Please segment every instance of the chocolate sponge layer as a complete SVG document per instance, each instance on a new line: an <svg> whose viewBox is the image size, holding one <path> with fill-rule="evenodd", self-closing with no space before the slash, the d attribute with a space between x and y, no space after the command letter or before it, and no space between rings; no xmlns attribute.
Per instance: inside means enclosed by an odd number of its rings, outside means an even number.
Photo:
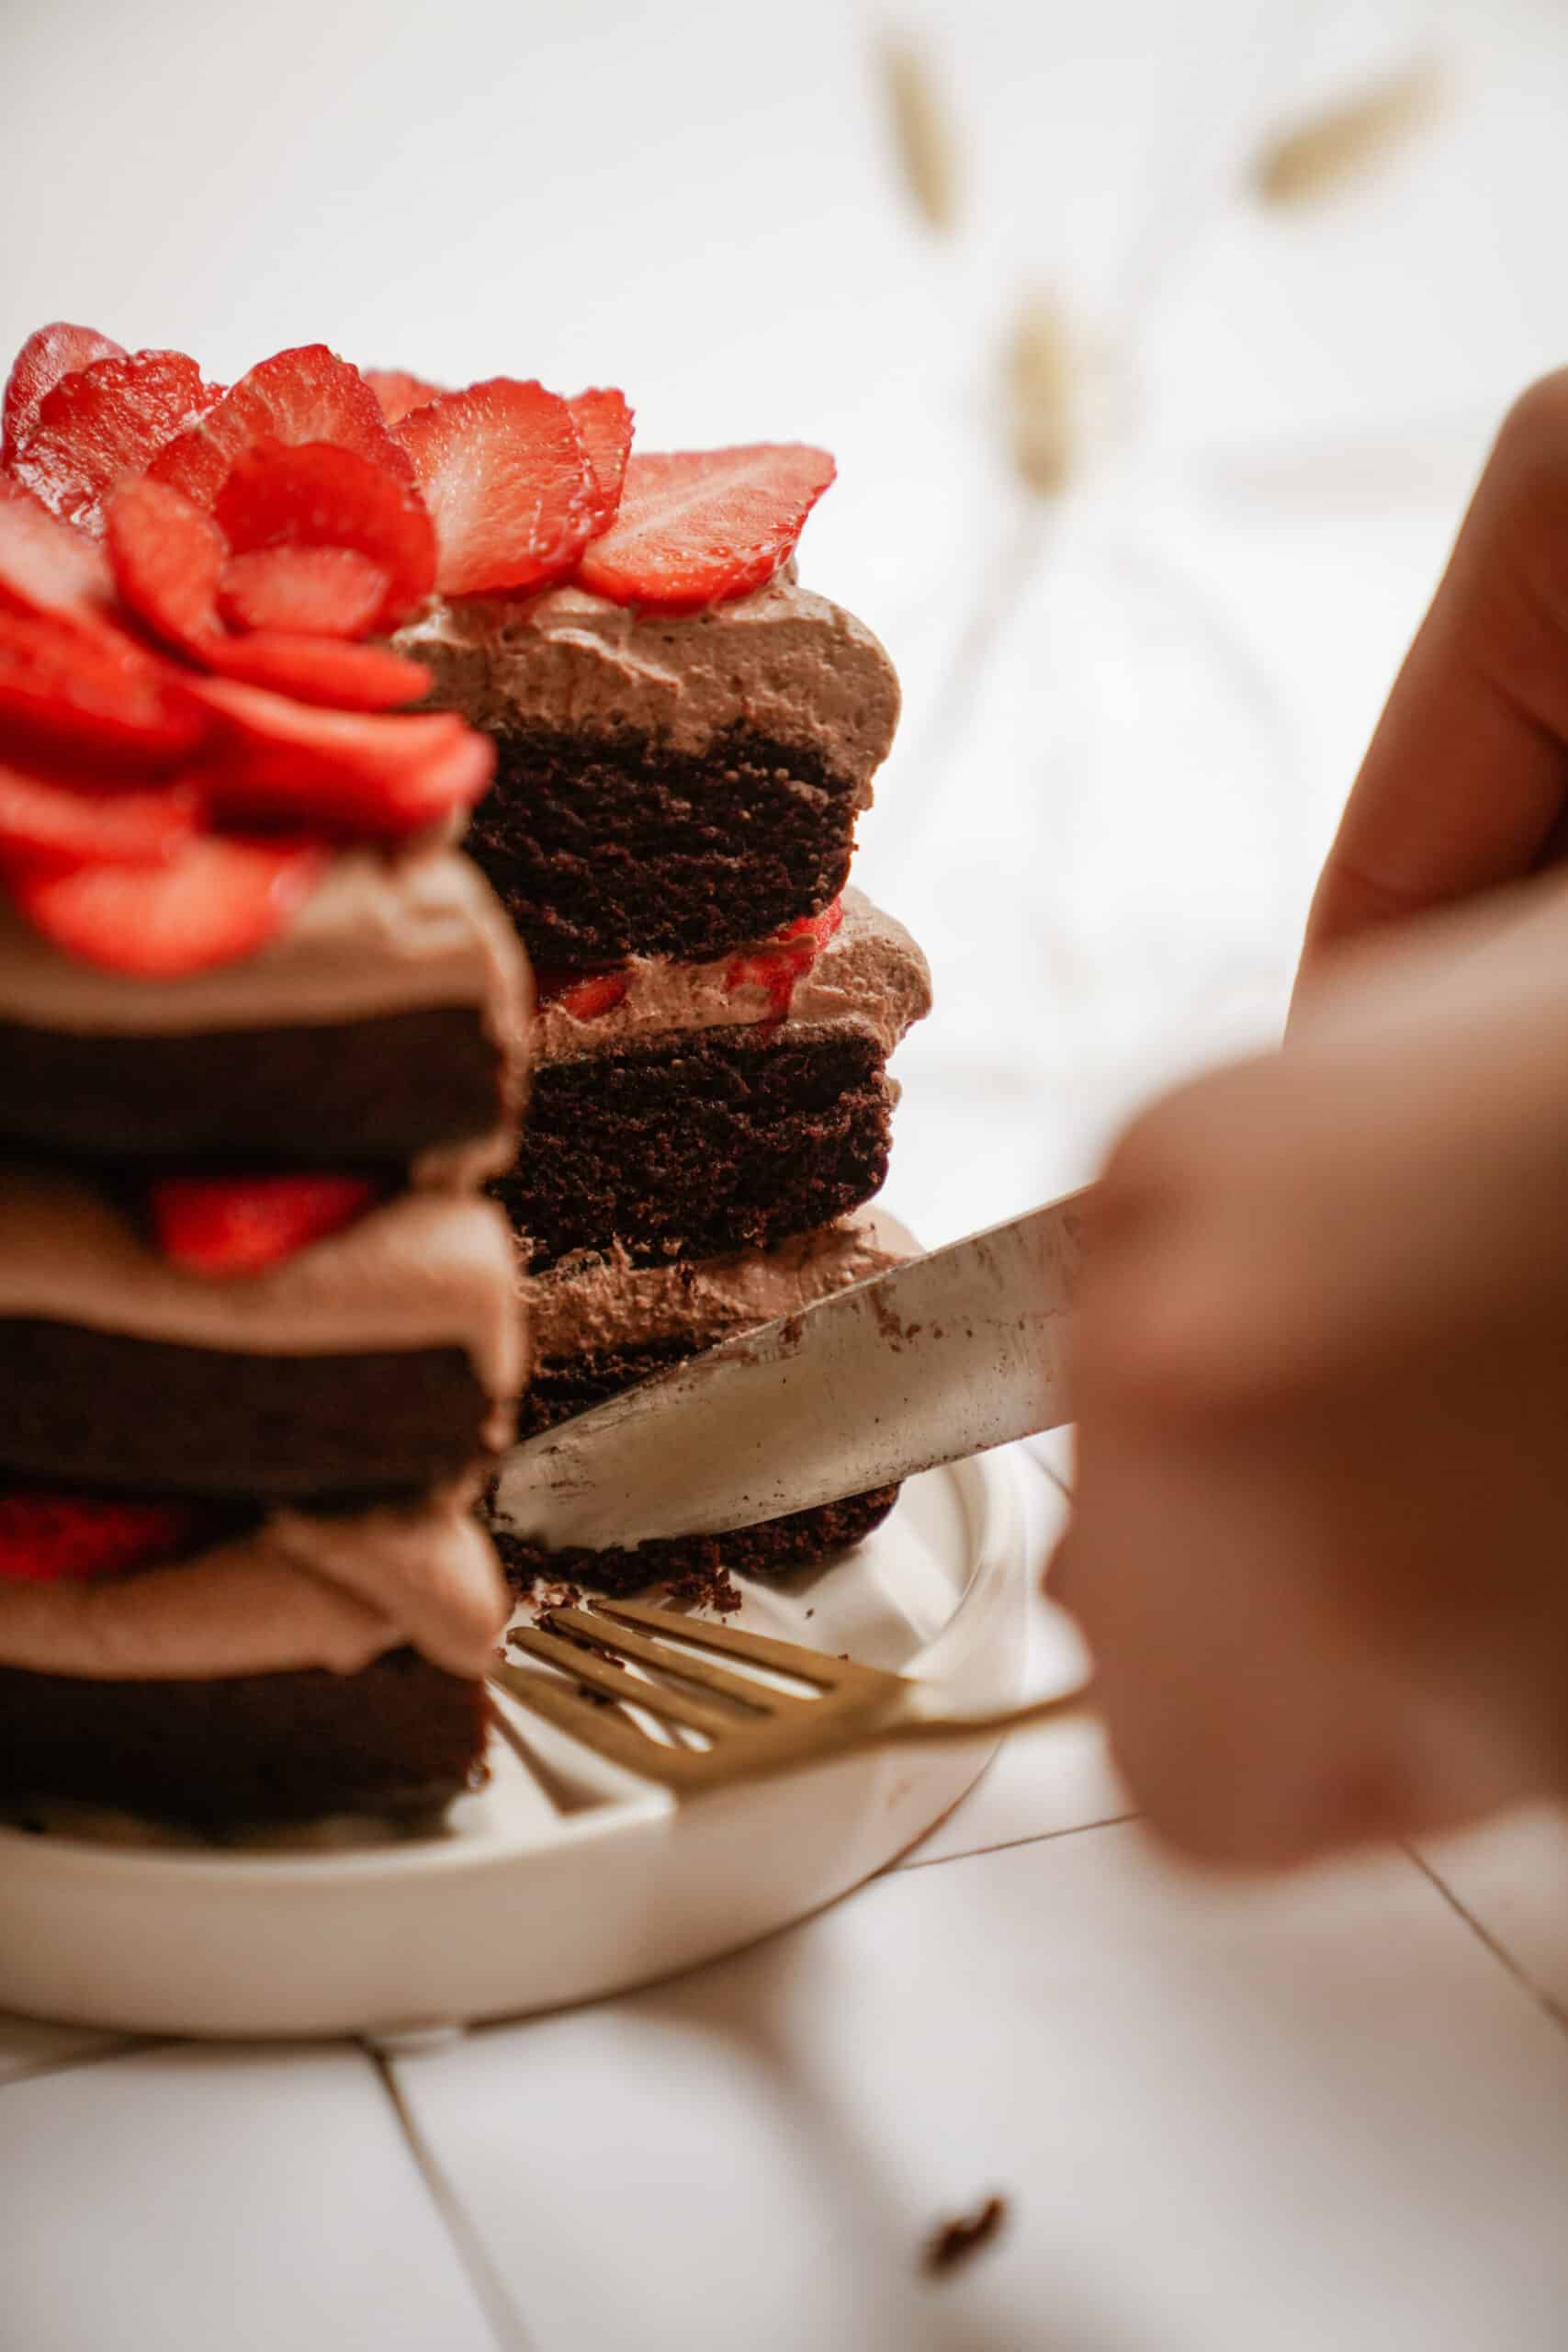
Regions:
<svg viewBox="0 0 1568 2352"><path fill-rule="evenodd" d="M494 885L535 962L544 967L614 962L635 953L700 960L767 937L787 922L822 910L843 888L852 856L858 787L851 777L834 775L818 752L736 728L720 737L703 757L673 752L637 733L596 738L536 729L499 734L497 782L476 811L464 844Z"/></svg>
<svg viewBox="0 0 1568 2352"><path fill-rule="evenodd" d="M0 1138L100 1159L161 1158L247 1165L404 1163L432 1146L485 1135L502 1124L503 1071L500 1054L473 1007L450 1006L408 1011L352 1023L181 1035L90 1035L47 1031L0 1020Z"/></svg>
<svg viewBox="0 0 1568 2352"><path fill-rule="evenodd" d="M547 1553L496 1527L491 1531L510 1581L525 1592L536 1579L577 1584L615 1595L687 1580L702 1586L728 1574L776 1575L812 1566L863 1539L888 1515L900 1491L897 1484L722 1535L693 1535L657 1540L634 1548L593 1550L580 1547ZM523 1408L520 1435L532 1436L696 1353L674 1340L645 1346L546 1361L538 1365Z"/></svg>
<svg viewBox="0 0 1568 2352"><path fill-rule="evenodd" d="M479 1769L487 1718L482 1685L453 1677L405 1648L349 1677L312 1670L203 1680L105 1681L0 1668L0 1798L9 1804L54 1797L135 1811L206 1827L304 1819L341 1812L405 1815L440 1806L472 1782Z"/></svg>
<svg viewBox="0 0 1568 2352"><path fill-rule="evenodd" d="M764 1247L828 1222L874 1194L886 1176L892 1097L879 1044L863 1032L841 1026L793 1037L717 1029L542 1067L536 1073L524 1151L516 1166L491 1187L529 1246L536 1270L575 1250L621 1243L635 1259L712 1256L747 1246Z"/></svg>
<svg viewBox="0 0 1568 2352"><path fill-rule="evenodd" d="M489 1403L465 1351L456 1347L321 1356L260 1355L183 1346L63 1323L14 1317L0 1319L0 1478L50 1487L274 1501L349 1498L412 1491L457 1477L484 1455Z"/></svg>

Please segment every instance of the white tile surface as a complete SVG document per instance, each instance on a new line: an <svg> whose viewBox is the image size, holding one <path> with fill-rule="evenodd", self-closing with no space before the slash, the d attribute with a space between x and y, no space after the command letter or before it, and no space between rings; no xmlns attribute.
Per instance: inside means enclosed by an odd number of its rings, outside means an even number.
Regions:
<svg viewBox="0 0 1568 2352"><path fill-rule="evenodd" d="M1545 2001L1556 2008L1568 2027L1568 1810L1543 1804L1461 1837L1424 1845L1421 1859Z"/></svg>
<svg viewBox="0 0 1568 2352"><path fill-rule="evenodd" d="M1409 1862L1398 1857L1267 1891L1238 1892L1174 1873L1128 1825L886 1877L851 1903L740 1959L612 2007L479 2034L459 2049L402 2064L401 2086L503 2272L539 2352L636 2343L647 2352L812 2352L820 2346L1148 2347L1166 2352L1320 2352L1328 2345L1415 2352L1552 2352L1568 2306L1568 2043ZM940 2287L918 2279L915 2257L929 2227L997 2188L1013 2202L1007 2236Z"/></svg>
<svg viewBox="0 0 1568 2352"><path fill-rule="evenodd" d="M338 2352L361 2345L383 2352L497 2352L493 2336L368 2060L351 2049L266 2052L189 2049L154 2052L8 2086L0 2094L0 2345L6 2352Z"/></svg>

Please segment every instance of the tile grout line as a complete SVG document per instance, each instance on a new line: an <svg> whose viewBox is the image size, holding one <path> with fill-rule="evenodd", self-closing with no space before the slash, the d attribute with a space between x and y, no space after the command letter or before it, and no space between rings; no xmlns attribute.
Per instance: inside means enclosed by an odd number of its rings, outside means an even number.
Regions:
<svg viewBox="0 0 1568 2352"><path fill-rule="evenodd" d="M892 1879L908 1871L935 1867L1085 1834L1090 1831L1124 1824L1140 1818L1135 1811L1128 1811L1043 1832L1033 1833L959 1852L900 1862L878 1876Z"/></svg>
<svg viewBox="0 0 1568 2352"><path fill-rule="evenodd" d="M403 2139L497 2343L498 2352L536 2352L536 2340L526 2326L469 2215L462 2205L405 2098L388 2054L363 2041L360 2046L379 2078Z"/></svg>
<svg viewBox="0 0 1568 2352"><path fill-rule="evenodd" d="M1512 1952L1465 1904L1416 1846L1402 1840L1402 1849L1448 1906L1512 1978L1526 1996L1559 2030L1568 2031L1568 2009L1556 2000Z"/></svg>

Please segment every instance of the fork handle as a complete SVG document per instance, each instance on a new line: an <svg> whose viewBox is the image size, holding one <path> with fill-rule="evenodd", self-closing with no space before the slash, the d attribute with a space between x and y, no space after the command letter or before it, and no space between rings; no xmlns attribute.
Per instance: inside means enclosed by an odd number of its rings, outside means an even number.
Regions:
<svg viewBox="0 0 1568 2352"><path fill-rule="evenodd" d="M952 1744L991 1733L1006 1733L1046 1723L1087 1718L1094 1712L1095 1695L1092 1681L1087 1679L1066 1691L1014 1707L973 1714L911 1714L871 1727L844 1743L843 1752L916 1743Z"/></svg>

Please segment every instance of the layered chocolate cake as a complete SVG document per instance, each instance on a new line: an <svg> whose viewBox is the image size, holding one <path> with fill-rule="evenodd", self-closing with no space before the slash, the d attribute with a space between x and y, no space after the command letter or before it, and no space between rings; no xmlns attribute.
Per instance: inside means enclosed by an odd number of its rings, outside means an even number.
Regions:
<svg viewBox="0 0 1568 2352"><path fill-rule="evenodd" d="M629 1386L745 1330L800 1311L842 1288L883 1272L915 1251L908 1233L883 1213L864 1210L765 1250L745 1250L708 1260L682 1257L640 1265L619 1245L575 1253L527 1279L525 1290L536 1351L533 1378L520 1419L520 1435L532 1436ZM718 1537L686 1537L621 1551L542 1553L500 1530L497 1541L513 1574L588 1583L612 1592L631 1591L658 1579L713 1589L723 1571L773 1573L811 1563L860 1539L887 1515L897 1491L889 1487Z"/></svg>
<svg viewBox="0 0 1568 2352"><path fill-rule="evenodd" d="M614 973L542 979L539 1059L531 1102L526 1152L495 1185L538 1270L572 1251L612 1244L637 1261L706 1257L746 1247L764 1249L827 1222L876 1193L886 1175L893 1093L886 1061L910 1025L930 1009L930 978L921 954L902 927L852 889L820 916L802 918L773 941L696 965L637 956Z"/></svg>
<svg viewBox="0 0 1568 2352"><path fill-rule="evenodd" d="M546 1336L522 1426L531 1433L746 1326L783 1314L890 1263L888 1240L852 1216L886 1177L894 1096L886 1059L931 1001L925 959L903 928L846 885L856 820L894 737L899 692L889 659L863 624L798 583L793 552L807 511L832 478L832 461L810 450L754 448L625 460L621 502L565 585L442 599L398 640L433 671L435 707L457 712L495 741L498 777L468 839L536 965L540 1004L538 1058L522 1155L492 1186L520 1237L530 1311ZM520 1583L540 1572L610 1588L807 1565L856 1540L891 1508L892 1489L727 1536L551 1558L498 1524L502 1558Z"/></svg>
<svg viewBox="0 0 1568 2352"><path fill-rule="evenodd" d="M900 700L895 673L877 639L852 616L798 585L790 564L762 587L691 614L614 603L573 584L517 602L484 597L442 605L402 640L434 672L438 699L491 734L498 752L497 787L476 818L468 842L540 967L592 966L639 956L708 960L827 907L845 885L856 824L893 739Z"/></svg>
<svg viewBox="0 0 1568 2352"><path fill-rule="evenodd" d="M526 1352L511 1234L482 1183L513 1160L531 1015L527 963L483 881L449 839L491 768L489 746L456 718L397 713L429 689L426 673L363 638L430 594L438 545L406 456L358 373L317 346L276 356L223 394L178 354L134 354L62 327L31 339L7 388L0 511L0 1798L130 1807L216 1828L356 1809L395 1815L445 1804L482 1770L485 1673L510 1603L474 1506L512 1434Z"/></svg>
<svg viewBox="0 0 1568 2352"><path fill-rule="evenodd" d="M510 1604L479 1506L513 1429L532 1315L545 1341L525 1426L534 1430L736 1329L875 1272L902 1245L855 1213L883 1182L893 1095L886 1057L929 1001L924 960L901 929L845 886L855 829L897 717L894 672L869 630L797 583L792 556L833 462L796 446L634 457L625 397L498 378L451 392L400 372L362 374L318 344L274 355L226 390L186 357L57 323L28 338L6 388L0 463L0 1798L124 1804L209 1826L440 1804L482 1770L483 1676ZM612 1583L818 1560L889 1509L886 1491L726 1538L571 1560L583 1579ZM523 1155L514 1131L536 1041L539 1066ZM525 947L542 968L540 1022Z"/></svg>

